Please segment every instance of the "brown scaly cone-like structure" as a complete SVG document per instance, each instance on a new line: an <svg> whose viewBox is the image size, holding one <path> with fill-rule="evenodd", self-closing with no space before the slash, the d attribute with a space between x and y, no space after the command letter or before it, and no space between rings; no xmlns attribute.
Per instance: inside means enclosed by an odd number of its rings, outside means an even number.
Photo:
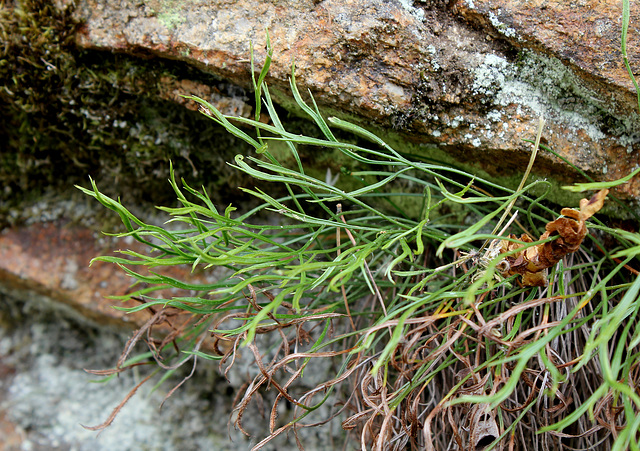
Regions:
<svg viewBox="0 0 640 451"><path fill-rule="evenodd" d="M560 211L563 216L546 224L546 232L539 237L540 241L557 236L555 240L524 249L504 258L506 268L501 274L506 277L518 274L522 275L521 285L526 286L544 286L548 284L546 270L556 264L566 255L579 249L587 233L586 220L601 209L609 190L605 189L598 192L590 199L581 199L580 204L580 211L566 207ZM524 247L524 243L530 243L534 240L527 234L523 234L520 238L521 243L505 240L501 240L501 253L511 252ZM512 233L508 238L517 239Z"/></svg>

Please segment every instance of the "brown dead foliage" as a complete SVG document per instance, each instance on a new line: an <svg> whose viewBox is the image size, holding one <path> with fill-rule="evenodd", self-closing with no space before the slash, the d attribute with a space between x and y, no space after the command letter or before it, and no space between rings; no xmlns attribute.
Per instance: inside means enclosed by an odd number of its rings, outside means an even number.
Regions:
<svg viewBox="0 0 640 451"><path fill-rule="evenodd" d="M526 286L544 286L548 285L546 270L556 264L566 255L578 250L588 232L585 221L601 209L609 190L605 189L598 192L590 199L581 199L580 204L580 210L565 208L561 210L562 217L546 224L545 233L540 236L540 242L549 238L558 237L553 240L533 247L524 248L525 244L535 241L527 234L521 235L520 242L501 240L501 253L516 252L504 258L503 264L498 266L506 268L501 274L506 277L517 274L521 275L521 285ZM512 240L518 239L512 234L508 237ZM522 247L522 251L516 251Z"/></svg>
<svg viewBox="0 0 640 451"><path fill-rule="evenodd" d="M174 370L192 361L192 371L169 391L162 402L161 406L181 386L192 377L196 369L197 359L196 355L192 354L170 365L164 362L174 359L181 354L180 339L191 334L194 329L203 324L202 330L196 338L192 351L199 351L208 337L208 329L205 325L211 322L211 315L205 315L199 318L172 307L164 307L157 310L150 306L147 311L152 315L146 323L136 330L125 346L115 368L100 370L84 369L88 373L101 376L107 376L124 372L135 367L149 365L150 362L127 363L128 359L140 341L145 342L151 352L156 364L166 370ZM151 372L131 390L103 423L95 426L82 426L86 429L94 431L101 431L110 426L121 410L136 393L155 373ZM140 298L135 297L131 299L141 302L145 301ZM173 355L168 355L167 349L173 349ZM153 331L160 330L159 339Z"/></svg>
<svg viewBox="0 0 640 451"><path fill-rule="evenodd" d="M404 336L395 350L387 372L371 373L375 359L360 359L355 377L351 377L352 390L349 407L350 415L341 425L360 440L360 448L379 451L422 450L459 450L594 449L610 450L612 440L626 423L622 410L609 395L598 404L592 421L585 416L564 430L539 433L540 428L562 420L575 411L601 382L597 362L590 362L574 374L570 371L578 361L579 350L584 344L584 336L581 331L568 332L539 350L549 363L545 366L539 357L529 358L523 371L516 371L517 361L507 361L493 368L485 363L500 350L508 357L517 355L530 344L545 336L578 301L574 297L556 296L526 300L524 291L519 301L503 312L504 305L486 303L494 294L490 292L481 294L477 308L449 320L436 313L409 319ZM511 395L494 408L485 403L457 403L457 399L470 395L493 396L507 384L512 384L515 377L515 387ZM636 384L640 376L640 364L631 371L629 383ZM554 380L550 366L566 376L565 380ZM391 320L375 327L379 331L398 323ZM578 280L572 289L585 290L585 280ZM529 322L520 322L523 312L529 312ZM590 306L585 306L578 316L590 314Z"/></svg>

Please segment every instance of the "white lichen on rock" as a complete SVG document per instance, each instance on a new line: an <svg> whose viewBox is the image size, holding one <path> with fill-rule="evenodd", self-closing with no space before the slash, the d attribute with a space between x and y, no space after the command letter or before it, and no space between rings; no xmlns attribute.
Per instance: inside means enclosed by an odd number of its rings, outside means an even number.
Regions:
<svg viewBox="0 0 640 451"><path fill-rule="evenodd" d="M496 31L507 37L511 38L515 38L516 40L520 40L515 29L501 22L499 18L493 12L489 12L488 17L491 23L494 27Z"/></svg>
<svg viewBox="0 0 640 451"><path fill-rule="evenodd" d="M574 132L582 130L593 140L600 140L606 136L595 121L599 111L603 110L603 104L592 91L582 85L572 71L556 59L525 52L517 63L511 63L504 58L493 54L485 55L484 60L475 71L472 93L484 97L482 101L498 107L517 105L520 113L546 117ZM491 118L500 117L505 111L493 110Z"/></svg>

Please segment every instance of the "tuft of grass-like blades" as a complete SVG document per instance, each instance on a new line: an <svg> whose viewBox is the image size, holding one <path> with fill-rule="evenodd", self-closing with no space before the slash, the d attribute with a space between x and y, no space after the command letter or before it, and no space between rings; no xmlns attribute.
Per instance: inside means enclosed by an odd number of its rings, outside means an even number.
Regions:
<svg viewBox="0 0 640 451"><path fill-rule="evenodd" d="M257 186L240 188L262 201L259 207L239 213L233 205L219 211L207 194L176 180L172 169L170 183L181 206L159 208L170 217L165 227L144 223L117 201L102 195L95 184L83 191L120 215L126 230L118 236L130 236L145 246L149 252L127 251L95 259L116 264L145 286L119 299L140 299L140 305L126 311L150 310L153 314L143 332L148 332L177 311L189 315L173 335L157 341L150 351L167 373L198 359L218 360L225 375L234 364L236 351L243 345L252 352L260 373L238 394L233 422L243 433L242 418L251 402L267 387L274 389L269 430L255 448L260 448L286 431L317 425L337 416L364 449L514 449L638 449L640 363L638 317L640 281L633 266L640 252L638 234L607 227L592 217L592 233L578 252L560 262L550 273L548 288L518 288L515 280L500 277L496 268L501 257L483 258L483 241L505 238L495 234L499 219L508 208L519 214L508 232L537 233L558 214L543 201L550 184L538 179L514 191L446 165L408 157L360 126L335 118L325 119L312 98L306 103L291 77L291 89L298 106L317 125L320 138L289 133L282 124L265 82L272 49L268 44L267 63L255 82L257 119L225 116L206 100L189 95L205 115L250 146L253 152L237 156L231 165L251 177ZM350 184L334 184L306 173L299 152L307 146L341 153L352 160L357 170L344 169L340 176ZM162 270L171 265L188 265L195 271L224 270L226 277L208 284L178 280ZM335 370L327 380L303 389L304 373L323 366ZM269 149L284 142L294 164L283 164ZM139 363L128 354L134 343L129 343L114 372ZM286 399L293 407L290 419L277 419L278 404ZM393 202L394 197L419 206L413 216ZM186 294L169 298L151 296L169 287ZM349 141L337 139L337 130L354 135ZM267 110L270 122L259 121L261 107ZM330 414L319 408L330 403ZM288 193L277 198L269 191Z"/></svg>

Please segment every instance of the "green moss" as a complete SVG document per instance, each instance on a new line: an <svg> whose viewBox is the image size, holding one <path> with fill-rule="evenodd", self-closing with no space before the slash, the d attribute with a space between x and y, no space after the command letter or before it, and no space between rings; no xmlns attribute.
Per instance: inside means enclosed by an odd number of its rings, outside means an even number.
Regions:
<svg viewBox="0 0 640 451"><path fill-rule="evenodd" d="M0 129L0 140L6 148L0 154L0 184L4 188L0 200L0 228L20 216L25 203L32 204L42 197L53 198L52 193L65 193L74 183L87 184L87 174L107 185L111 195L163 202L173 198L168 179L169 159L173 161L177 172L196 186L204 184L221 203L233 194L227 188L237 182L233 170L224 163L247 148L199 114L169 101L160 100L159 78L186 79L207 83L223 94L236 95L237 87L226 85L213 77L180 63L160 60L144 60L120 54L79 50L75 44L74 35L79 25L73 21L71 8L61 12L45 0L29 0L16 4L11 4L0 10L0 30L4 44L0 61L0 109L3 119Z"/></svg>

